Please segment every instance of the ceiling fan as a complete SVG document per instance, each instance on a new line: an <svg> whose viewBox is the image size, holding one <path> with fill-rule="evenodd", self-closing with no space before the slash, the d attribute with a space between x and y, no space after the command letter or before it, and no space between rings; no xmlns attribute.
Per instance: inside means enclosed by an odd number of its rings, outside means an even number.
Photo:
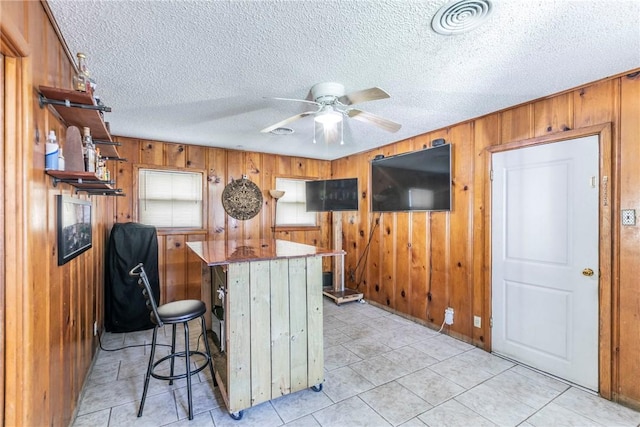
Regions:
<svg viewBox="0 0 640 427"><path fill-rule="evenodd" d="M350 118L377 126L386 131L395 132L402 128L400 124L368 112L349 106L364 102L388 98L391 96L379 87L374 87L346 94L343 84L332 82L315 84L311 89L312 101L304 99L274 98L272 99L301 102L314 105L317 109L297 114L261 130L262 133L267 133L284 126L296 120L309 116L315 116L315 121L324 125L341 122L344 116Z"/></svg>

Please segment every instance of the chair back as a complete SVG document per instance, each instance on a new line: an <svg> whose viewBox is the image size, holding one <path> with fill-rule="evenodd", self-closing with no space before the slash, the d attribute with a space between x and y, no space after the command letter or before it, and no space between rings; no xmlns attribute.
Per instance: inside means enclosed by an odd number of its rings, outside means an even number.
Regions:
<svg viewBox="0 0 640 427"><path fill-rule="evenodd" d="M142 289L142 293L146 300L146 305L152 316L151 321L161 327L162 327L163 323L159 315L157 302L155 300L148 277L144 268L143 263L138 263L128 274L133 277L138 277L138 284Z"/></svg>

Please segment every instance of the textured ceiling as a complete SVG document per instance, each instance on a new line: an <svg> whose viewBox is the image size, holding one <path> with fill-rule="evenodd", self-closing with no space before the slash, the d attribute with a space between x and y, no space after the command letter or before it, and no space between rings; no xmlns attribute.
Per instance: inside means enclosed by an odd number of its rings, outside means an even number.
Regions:
<svg viewBox="0 0 640 427"><path fill-rule="evenodd" d="M51 9L71 52L84 52L101 98L114 111L105 115L115 135L326 159L333 159L397 141L599 79L640 67L640 1L627 1L492 1L492 12L484 24L465 34L445 36L433 32L430 21L445 1L370 1L358 0L164 1L48 0ZM403 124L399 132L393 133L347 118L344 127L344 145L324 141L321 135L313 145L314 123L310 116L287 125L295 131L290 135L262 134L260 129L314 107L303 103L270 99L276 97L307 99L311 86L324 81L342 82L347 92L378 86L388 92L392 98L358 104L358 108Z"/></svg>

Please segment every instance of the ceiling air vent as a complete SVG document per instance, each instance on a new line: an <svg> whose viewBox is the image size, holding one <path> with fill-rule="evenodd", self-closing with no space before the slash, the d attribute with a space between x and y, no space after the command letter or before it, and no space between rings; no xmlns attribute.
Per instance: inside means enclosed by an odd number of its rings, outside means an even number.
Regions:
<svg viewBox="0 0 640 427"><path fill-rule="evenodd" d="M488 17L491 10L491 2L488 0L461 0L445 4L436 14L432 20L431 24L434 31L443 35L454 35L464 33L473 30L484 22Z"/></svg>
<svg viewBox="0 0 640 427"><path fill-rule="evenodd" d="M290 128L282 127L277 127L269 132L275 135L288 135L294 133L294 130Z"/></svg>

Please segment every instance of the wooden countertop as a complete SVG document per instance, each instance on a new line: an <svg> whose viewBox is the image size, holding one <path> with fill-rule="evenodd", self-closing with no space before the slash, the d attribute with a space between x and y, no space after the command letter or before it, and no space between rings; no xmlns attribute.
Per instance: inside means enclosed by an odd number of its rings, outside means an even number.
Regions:
<svg viewBox="0 0 640 427"><path fill-rule="evenodd" d="M327 256L340 255L346 253L342 250L336 250L326 249L304 244L289 241L273 239L257 239L253 240L226 241L228 240L187 242L187 246L203 261L209 266L251 261L268 260L280 258L292 258L312 256Z"/></svg>

